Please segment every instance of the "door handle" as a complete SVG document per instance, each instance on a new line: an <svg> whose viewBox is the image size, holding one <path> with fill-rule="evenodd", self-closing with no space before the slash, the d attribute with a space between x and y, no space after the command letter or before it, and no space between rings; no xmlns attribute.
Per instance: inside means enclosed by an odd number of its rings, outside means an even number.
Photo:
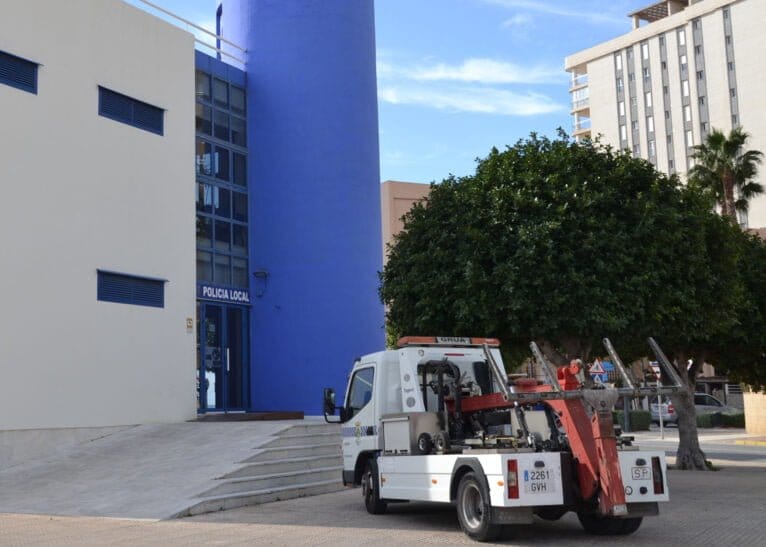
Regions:
<svg viewBox="0 0 766 547"><path fill-rule="evenodd" d="M228 373L230 370L230 351L228 347L226 349L226 369Z"/></svg>

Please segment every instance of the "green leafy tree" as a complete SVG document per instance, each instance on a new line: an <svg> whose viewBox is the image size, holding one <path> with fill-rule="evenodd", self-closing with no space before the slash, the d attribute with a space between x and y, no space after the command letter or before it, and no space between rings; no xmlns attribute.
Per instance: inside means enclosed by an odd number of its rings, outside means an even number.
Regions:
<svg viewBox="0 0 766 547"><path fill-rule="evenodd" d="M737 267L742 285L741 303L738 307L738 316L736 328L730 330L717 346L713 356L717 371L727 374L730 379L751 385L756 391L766 387L766 243L758 237L738 231L732 243L738 246L739 257Z"/></svg>
<svg viewBox="0 0 766 547"><path fill-rule="evenodd" d="M749 135L739 126L730 131L728 136L719 130L714 130L706 137L705 142L694 147L693 157L696 163L688 172L689 183L698 187L708 194L720 206L722 215L730 217L736 222L736 211L746 212L751 199L763 193L763 186L755 180L763 155L761 151L745 149Z"/></svg>
<svg viewBox="0 0 766 547"><path fill-rule="evenodd" d="M628 358L646 355L645 337L655 335L672 356L687 382L680 411L692 415L678 449L687 468L704 468L704 456L698 445L692 393L698 357L711 339L722 338L738 321L737 309L742 292L735 266L739 254L729 251L726 242L734 227L710 211L709 202L700 190L682 188L677 179L657 172L651 164L595 142L573 142L563 134L555 140L533 136L501 152L495 149L478 164L475 175L461 178L450 177L432 187L428 200L415 206L405 217L405 229L395 239L382 275L381 297L388 306L389 329L396 335L498 335L511 359L528 355L528 342L535 339L554 362L561 363L575 356L587 360L605 335L618 343ZM695 364L687 372L686 361L695 356Z"/></svg>

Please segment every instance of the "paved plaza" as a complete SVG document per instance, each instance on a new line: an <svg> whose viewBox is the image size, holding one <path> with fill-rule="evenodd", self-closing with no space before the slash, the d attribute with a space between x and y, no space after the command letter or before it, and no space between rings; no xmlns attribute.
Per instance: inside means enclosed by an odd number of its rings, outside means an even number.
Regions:
<svg viewBox="0 0 766 547"><path fill-rule="evenodd" d="M226 511L185 519L167 521L9 514L0 514L0 545L245 545L467 545L472 543L460 530L454 510L449 507L419 504L394 505L388 515L373 516L366 513L358 489ZM502 545L589 545L594 544L655 545L763 545L766 541L762 525L763 516L766 512L766 467L738 465L707 473L670 471L671 502L662 505L660 517L646 518L638 533L627 537L593 537L585 534L572 513L554 523L539 521L532 525L513 527Z"/></svg>

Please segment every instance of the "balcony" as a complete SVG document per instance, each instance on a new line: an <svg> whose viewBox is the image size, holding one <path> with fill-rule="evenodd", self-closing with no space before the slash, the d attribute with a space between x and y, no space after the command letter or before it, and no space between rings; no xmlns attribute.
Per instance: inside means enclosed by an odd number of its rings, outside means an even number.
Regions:
<svg viewBox="0 0 766 547"><path fill-rule="evenodd" d="M570 86L570 91L572 91L583 86L587 86L589 82L587 73L583 74L579 74L573 73L572 76Z"/></svg>
<svg viewBox="0 0 766 547"><path fill-rule="evenodd" d="M572 113L579 112L588 109L589 111L589 99L587 97L583 99L573 100L572 105Z"/></svg>
<svg viewBox="0 0 766 547"><path fill-rule="evenodd" d="M573 131L572 136L579 140L585 138L589 138L591 134L591 122L590 118L582 118L578 116L575 116L575 120L573 124Z"/></svg>
<svg viewBox="0 0 766 547"><path fill-rule="evenodd" d="M589 87L584 86L574 90L570 91L572 102L572 113L579 112L585 109L589 109Z"/></svg>

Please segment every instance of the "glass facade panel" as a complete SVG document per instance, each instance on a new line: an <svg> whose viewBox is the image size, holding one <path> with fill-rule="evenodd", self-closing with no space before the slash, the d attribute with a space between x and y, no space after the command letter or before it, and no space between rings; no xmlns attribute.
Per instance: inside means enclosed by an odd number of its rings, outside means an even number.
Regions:
<svg viewBox="0 0 766 547"><path fill-rule="evenodd" d="M233 204L233 218L238 221L247 222L247 196L248 195L236 192L233 192L232 198Z"/></svg>
<svg viewBox="0 0 766 547"><path fill-rule="evenodd" d="M233 154L233 167L232 182L237 185L244 186L247 184L246 177L246 156L235 152Z"/></svg>
<svg viewBox="0 0 766 547"><path fill-rule="evenodd" d="M196 267L197 281L213 281L212 254L211 252L197 251Z"/></svg>
<svg viewBox="0 0 766 547"><path fill-rule="evenodd" d="M202 216L197 216L197 248L208 248L212 247L213 224L210 218Z"/></svg>
<svg viewBox="0 0 766 547"><path fill-rule="evenodd" d="M231 285L231 261L229 256L219 254L215 254L215 263L214 282L223 285Z"/></svg>
<svg viewBox="0 0 766 547"><path fill-rule="evenodd" d="M216 251L230 252L231 230L231 224L225 221L215 220L215 247Z"/></svg>
<svg viewBox="0 0 766 547"><path fill-rule="evenodd" d="M246 146L246 139L245 122L242 118L232 117L231 120L231 142L236 145L244 147Z"/></svg>
<svg viewBox="0 0 766 547"><path fill-rule="evenodd" d="M247 260L242 258L232 258L232 285L239 287L248 287Z"/></svg>
<svg viewBox="0 0 766 547"><path fill-rule="evenodd" d="M218 216L229 218L231 215L231 192L225 188L214 187L214 213Z"/></svg>
<svg viewBox="0 0 766 547"><path fill-rule="evenodd" d="M211 186L206 184L198 183L197 187L196 208L198 212L212 213L213 195L213 190Z"/></svg>
<svg viewBox="0 0 766 547"><path fill-rule="evenodd" d="M245 114L246 108L245 91L237 86L232 85L230 89L231 111L240 114Z"/></svg>
<svg viewBox="0 0 766 547"><path fill-rule="evenodd" d="M196 145L196 171L198 175L212 175L212 149L211 144L198 139Z"/></svg>
<svg viewBox="0 0 766 547"><path fill-rule="evenodd" d="M233 234L232 247L232 251L237 254L247 254L247 228L245 225L235 224L232 226Z"/></svg>
<svg viewBox="0 0 766 547"><path fill-rule="evenodd" d="M199 100L210 101L210 76L203 72L198 70L196 73L196 99Z"/></svg>
<svg viewBox="0 0 766 547"><path fill-rule="evenodd" d="M219 139L227 141L229 140L229 115L218 110L216 110L215 113L214 136Z"/></svg>
<svg viewBox="0 0 766 547"><path fill-rule="evenodd" d="M217 106L228 107L229 102L228 93L228 84L224 81L214 77L213 82L213 101Z"/></svg>
<svg viewBox="0 0 766 547"><path fill-rule="evenodd" d="M211 135L212 123L212 109L208 106L198 103L196 105L196 132Z"/></svg>
<svg viewBox="0 0 766 547"><path fill-rule="evenodd" d="M230 179L229 169L230 159L229 161L230 152L225 148L216 145L215 150L215 174L216 178L226 181Z"/></svg>

